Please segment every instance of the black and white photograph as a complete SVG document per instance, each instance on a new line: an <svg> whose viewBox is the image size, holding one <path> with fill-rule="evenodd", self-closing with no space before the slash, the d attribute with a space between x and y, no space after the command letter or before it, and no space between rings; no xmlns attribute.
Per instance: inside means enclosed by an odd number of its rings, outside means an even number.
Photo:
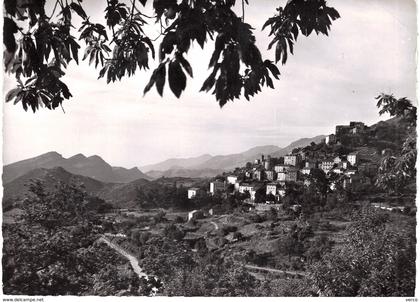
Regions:
<svg viewBox="0 0 420 302"><path fill-rule="evenodd" d="M62 298L147 297L298 297L303 299L333 297L397 297L399 301L416 302L416 236L417 8L415 0L3 0L2 140L2 301L54 301Z"/></svg>

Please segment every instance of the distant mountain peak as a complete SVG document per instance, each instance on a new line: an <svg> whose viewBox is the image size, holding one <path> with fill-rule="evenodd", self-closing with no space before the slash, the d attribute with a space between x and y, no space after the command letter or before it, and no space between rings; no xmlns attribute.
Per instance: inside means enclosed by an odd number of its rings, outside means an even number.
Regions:
<svg viewBox="0 0 420 302"><path fill-rule="evenodd" d="M38 156L36 158L63 158L61 154L55 151L51 151L46 153L45 153Z"/></svg>
<svg viewBox="0 0 420 302"><path fill-rule="evenodd" d="M92 156L87 157L87 159L94 160L104 161L100 156L96 155L92 155Z"/></svg>
<svg viewBox="0 0 420 302"><path fill-rule="evenodd" d="M70 160L82 160L86 159L86 156L81 153L79 153L67 159Z"/></svg>

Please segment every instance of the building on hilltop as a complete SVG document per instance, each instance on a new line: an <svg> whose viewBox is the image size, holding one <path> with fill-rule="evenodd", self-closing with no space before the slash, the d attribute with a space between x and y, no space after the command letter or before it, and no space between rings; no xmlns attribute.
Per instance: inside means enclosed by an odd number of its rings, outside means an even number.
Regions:
<svg viewBox="0 0 420 302"><path fill-rule="evenodd" d="M217 180L216 181L210 182L210 192L213 196L216 192L223 192L225 189L225 182Z"/></svg>
<svg viewBox="0 0 420 302"><path fill-rule="evenodd" d="M283 172L278 172L277 175L277 180L280 181L286 181L286 176L287 172L285 171L281 171Z"/></svg>
<svg viewBox="0 0 420 302"><path fill-rule="evenodd" d="M269 154L266 159L263 159L262 163L264 167L265 170L270 170L272 167L274 161L272 157Z"/></svg>
<svg viewBox="0 0 420 302"><path fill-rule="evenodd" d="M351 121L350 124L351 132L354 134L362 132L367 128L363 122L357 122Z"/></svg>
<svg viewBox="0 0 420 302"><path fill-rule="evenodd" d="M279 197L284 197L285 195L285 183L273 182L272 183L268 183L266 187L266 195L272 194L273 195L276 197L276 201L279 201Z"/></svg>
<svg viewBox="0 0 420 302"><path fill-rule="evenodd" d="M359 160L357 152L353 152L347 155L347 161L351 163L350 164L354 166L358 163L358 158Z"/></svg>
<svg viewBox="0 0 420 302"><path fill-rule="evenodd" d="M338 164L339 169L340 168L345 169L345 170L349 168L350 164L347 160L344 160L342 161Z"/></svg>
<svg viewBox="0 0 420 302"><path fill-rule="evenodd" d="M317 168L317 161L315 160L307 160L305 163L305 168Z"/></svg>
<svg viewBox="0 0 420 302"><path fill-rule="evenodd" d="M268 171L265 171L265 176L267 180L271 181L275 180L275 175L274 171L270 170L266 170Z"/></svg>
<svg viewBox="0 0 420 302"><path fill-rule="evenodd" d="M277 173L282 172L286 172L288 168L289 167L283 164L278 164L280 165L276 165L274 168L274 171Z"/></svg>
<svg viewBox="0 0 420 302"><path fill-rule="evenodd" d="M200 189L198 188L191 188L189 189L188 190L188 199L191 199L195 197Z"/></svg>
<svg viewBox="0 0 420 302"><path fill-rule="evenodd" d="M240 193L244 193L251 191L251 190L253 187L253 185L249 183L245 182L243 182L239 184L239 186L238 190Z"/></svg>
<svg viewBox="0 0 420 302"><path fill-rule="evenodd" d="M296 168L292 167L288 167L288 169L284 171L280 172L277 173L277 181L281 181L284 182L288 181L292 181L296 182L298 177L298 171Z"/></svg>
<svg viewBox="0 0 420 302"><path fill-rule="evenodd" d="M296 182L298 178L298 171L296 169L292 169L287 172L285 177L285 181L291 181Z"/></svg>
<svg viewBox="0 0 420 302"><path fill-rule="evenodd" d="M226 179L229 184L235 184L237 181L238 177L234 175L228 175Z"/></svg>
<svg viewBox="0 0 420 302"><path fill-rule="evenodd" d="M329 134L331 135L327 135L325 138L325 143L328 144L335 144L336 142L336 135L334 134Z"/></svg>
<svg viewBox="0 0 420 302"><path fill-rule="evenodd" d="M336 128L336 136L340 136L350 134L357 134L362 132L367 128L363 122L358 122L352 121L348 124L350 125L337 125Z"/></svg>
<svg viewBox="0 0 420 302"><path fill-rule="evenodd" d="M277 189L279 186L279 184L277 183L268 183L266 186L266 195L267 195L271 194L275 196L277 193Z"/></svg>
<svg viewBox="0 0 420 302"><path fill-rule="evenodd" d="M259 181L263 180L264 174L263 176L263 171L262 171L259 169L257 169L257 170L253 172L253 179L255 179Z"/></svg>
<svg viewBox="0 0 420 302"><path fill-rule="evenodd" d="M301 158L299 154L291 154L284 156L284 165L287 165L296 166L301 162Z"/></svg>
<svg viewBox="0 0 420 302"><path fill-rule="evenodd" d="M302 149L298 152L299 158L300 156L300 161L305 160L306 160L306 159L308 156L308 152Z"/></svg>
<svg viewBox="0 0 420 302"><path fill-rule="evenodd" d="M322 161L321 162L320 167L326 174L333 168L335 164L333 159L327 159Z"/></svg>
<svg viewBox="0 0 420 302"><path fill-rule="evenodd" d="M263 185L258 183L251 183L253 184L247 183L241 183L239 186L239 191L240 193L244 193L249 192L251 200L255 200L255 196L257 191L262 188Z"/></svg>
<svg viewBox="0 0 420 302"><path fill-rule="evenodd" d="M313 168L305 167L299 171L304 175L309 175L312 169Z"/></svg>
<svg viewBox="0 0 420 302"><path fill-rule="evenodd" d="M351 127L346 125L337 125L336 128L335 134L337 137L348 134L350 133Z"/></svg>

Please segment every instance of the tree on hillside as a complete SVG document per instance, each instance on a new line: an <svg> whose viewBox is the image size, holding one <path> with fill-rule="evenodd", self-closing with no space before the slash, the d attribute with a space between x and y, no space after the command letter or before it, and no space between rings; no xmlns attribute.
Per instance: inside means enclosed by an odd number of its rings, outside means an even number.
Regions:
<svg viewBox="0 0 420 302"><path fill-rule="evenodd" d="M59 183L53 192L47 192L41 182L36 181L30 185L30 194L21 207L24 213L19 224L5 225L3 229L4 242L3 247L3 289L6 294L21 295L93 295L115 294L120 290L126 290L131 281L135 281L138 276L123 276L117 273L116 265L120 265L126 263L113 251L96 243L98 236L98 229L95 225L95 212L91 212L86 206L88 202L86 193L75 186ZM112 278L103 278L99 276L112 276Z"/></svg>
<svg viewBox="0 0 420 302"><path fill-rule="evenodd" d="M378 172L376 185L381 188L389 191L398 193L411 181L415 180L416 176L416 169L415 167L417 155L416 144L416 130L417 110L410 100L403 98L397 99L392 95L381 94L375 99L378 99L377 106L380 110L380 114L388 113L393 117L399 118L399 122L406 128L406 138L397 154L393 154L390 152L383 157Z"/></svg>
<svg viewBox="0 0 420 302"><path fill-rule="evenodd" d="M322 169L317 168L313 168L310 172L309 177L310 182L309 189L319 195L323 196L327 193L328 185L328 181L327 177L325 173Z"/></svg>
<svg viewBox="0 0 420 302"><path fill-rule="evenodd" d="M413 296L415 288L415 269L416 251L415 222L411 221L402 222L401 225L395 226L395 222L390 222L388 216L378 212L368 211L360 214L358 218L347 231L346 241L343 246L324 255L321 261L310 268L310 279L321 295L326 296Z"/></svg>
<svg viewBox="0 0 420 302"><path fill-rule="evenodd" d="M100 69L99 78L106 78L107 83L132 76L139 70L149 70L150 60L157 57L159 62L144 89L146 94L154 85L161 96L166 82L178 99L186 87L187 75L193 78L193 69L185 56L195 41L202 49L210 38L214 43L214 50L209 63L210 72L200 91L212 92L221 106L242 96L248 100L267 86L274 89L273 78L279 79L280 72L274 62L263 58L257 46L252 26L245 22L245 6L250 1L220 0L133 0L129 1L106 0L105 16L106 24L98 23L88 15L81 0L51 1L51 8L45 0L4 0L4 21L5 69L16 76L18 86L7 93L6 101L20 102L25 110L31 108L34 112L42 106L54 110L73 95L62 79L68 64L73 60L79 64L80 39L84 45L83 59ZM327 6L326 0L289 0L284 7L280 6L274 16L266 21L262 29L268 28L271 41L267 48L275 47L275 62L286 63L289 53L293 55L293 49L299 35L308 36L312 33L328 35L332 22L341 16L334 8ZM144 30L148 23L155 22L161 31L158 37L148 37ZM76 38L75 17L81 21L80 36ZM238 16L234 11L235 4L242 5L242 15ZM153 43L157 39L160 43L157 52Z"/></svg>

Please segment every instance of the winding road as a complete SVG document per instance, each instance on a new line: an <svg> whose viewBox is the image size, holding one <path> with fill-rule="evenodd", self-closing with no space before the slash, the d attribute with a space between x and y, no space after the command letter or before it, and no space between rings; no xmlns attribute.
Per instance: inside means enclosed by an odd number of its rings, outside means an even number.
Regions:
<svg viewBox="0 0 420 302"><path fill-rule="evenodd" d="M103 236L98 239L98 240L105 243L124 257L128 259L134 271L138 276L140 278L146 278L148 281L148 275L143 272L143 271L139 265L138 261L136 258L125 251L120 247L112 242L104 236Z"/></svg>

